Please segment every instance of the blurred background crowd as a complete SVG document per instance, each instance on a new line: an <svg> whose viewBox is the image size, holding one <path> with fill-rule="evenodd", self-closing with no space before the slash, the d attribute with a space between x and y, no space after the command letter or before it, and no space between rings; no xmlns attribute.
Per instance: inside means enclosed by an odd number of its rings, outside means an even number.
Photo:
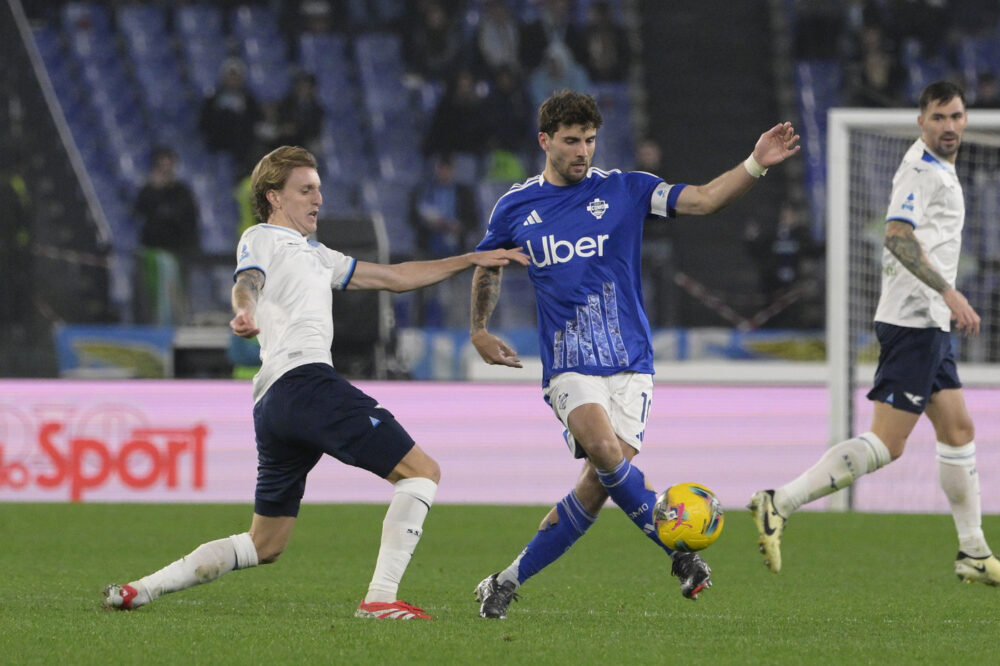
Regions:
<svg viewBox="0 0 1000 666"><path fill-rule="evenodd" d="M5 65L0 76L0 123L3 299L1 319L9 351L0 363L3 375L54 374L45 341L58 324L220 325L226 323L235 241L252 220L249 203L249 170L264 153L281 144L304 145L320 158L324 197L320 240L337 249L371 224L386 230L372 259L432 258L472 250L482 236L494 202L512 184L537 173L544 161L536 140L535 110L549 93L566 86L595 94L604 115L595 166L654 172L669 182L702 182L744 159L759 134L779 120L791 120L803 135L803 157L769 175L742 203L706 221L648 221L644 262L646 303L653 328L701 326L822 330L826 110L832 106L911 107L927 82L946 77L964 84L971 107L997 107L1000 66L1000 2L983 0L767 0L666 3L649 0L308 0L165 2L33 0L2 19ZM390 316L395 327L465 328L468 314L468 284L455 280L423 293L392 298ZM511 271L496 316L497 327L531 327L535 315L524 274Z"/></svg>

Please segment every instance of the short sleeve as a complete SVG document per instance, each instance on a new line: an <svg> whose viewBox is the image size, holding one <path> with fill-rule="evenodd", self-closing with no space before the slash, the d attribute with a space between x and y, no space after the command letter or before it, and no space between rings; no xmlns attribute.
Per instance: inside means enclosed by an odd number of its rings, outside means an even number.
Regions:
<svg viewBox="0 0 1000 666"><path fill-rule="evenodd" d="M900 171L894 181L893 188L886 216L886 221L898 220L908 223L916 228L924 216L926 205L933 193L935 180L929 167L911 166Z"/></svg>
<svg viewBox="0 0 1000 666"><path fill-rule="evenodd" d="M260 269L266 276L274 251L274 246L268 234L260 232L259 228L251 227L243 233L237 247L236 266L234 273L234 281L240 272L250 269Z"/></svg>
<svg viewBox="0 0 1000 666"><path fill-rule="evenodd" d="M477 245L476 251L485 251L502 248L507 249L515 247L509 232L510 225L506 223L507 207L503 205L502 199L494 208L491 214L485 236Z"/></svg>
<svg viewBox="0 0 1000 666"><path fill-rule="evenodd" d="M332 249L320 243L310 242L310 244L314 244L319 250L323 263L332 269L331 278L331 288L338 290L344 290L352 277L358 261L354 258Z"/></svg>

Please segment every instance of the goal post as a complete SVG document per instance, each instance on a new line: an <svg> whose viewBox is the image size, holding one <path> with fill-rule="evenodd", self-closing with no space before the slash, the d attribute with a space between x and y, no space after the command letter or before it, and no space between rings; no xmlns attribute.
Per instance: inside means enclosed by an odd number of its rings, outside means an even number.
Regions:
<svg viewBox="0 0 1000 666"><path fill-rule="evenodd" d="M906 150L919 135L917 107L905 109L832 109L828 112L826 171L826 326L828 382L830 406L830 446L854 435L863 425L857 423L855 408L859 387L871 385L878 348L872 320L880 291L882 234L891 191L892 178ZM967 204L958 286L984 320L980 339L959 341L959 374L965 384L1000 384L1000 327L1000 111L969 110L969 123L955 164ZM850 492L835 493L829 508L843 510L851 507Z"/></svg>

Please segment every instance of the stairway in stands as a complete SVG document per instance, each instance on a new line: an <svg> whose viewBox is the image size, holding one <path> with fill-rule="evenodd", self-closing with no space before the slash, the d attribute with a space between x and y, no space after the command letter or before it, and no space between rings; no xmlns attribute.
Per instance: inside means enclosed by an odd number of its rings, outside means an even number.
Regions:
<svg viewBox="0 0 1000 666"><path fill-rule="evenodd" d="M695 3L641 2L640 9L649 133L662 144L664 157L663 178L670 182L703 183L746 159L760 133L778 121L778 98L773 73L768 0L729 1L707 0ZM729 208L706 218L689 218L668 222L674 242L675 267L716 292L725 293L729 305L745 315L754 311L756 271L743 250L742 237L745 220L751 216L761 223L771 223L786 192L786 180L771 173L744 198ZM679 300L677 314L685 325L724 325L723 320L696 300L686 296Z"/></svg>

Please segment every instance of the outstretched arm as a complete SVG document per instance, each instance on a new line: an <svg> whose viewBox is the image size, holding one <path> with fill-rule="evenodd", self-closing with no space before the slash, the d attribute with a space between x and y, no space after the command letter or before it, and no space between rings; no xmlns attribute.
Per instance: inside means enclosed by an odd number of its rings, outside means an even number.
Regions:
<svg viewBox="0 0 1000 666"><path fill-rule="evenodd" d="M486 326L498 300L502 275L502 267L478 267L474 272L472 284L470 334L471 341L485 362L492 365L497 364L520 368L522 365L515 351L498 338L487 331Z"/></svg>
<svg viewBox="0 0 1000 666"><path fill-rule="evenodd" d="M776 125L760 136L751 154L744 163L720 175L705 185L685 187L679 195L676 204L677 214L698 215L710 214L730 204L742 196L770 166L777 165L800 150L798 143L799 137L790 123L786 122Z"/></svg>
<svg viewBox="0 0 1000 666"><path fill-rule="evenodd" d="M230 322L230 327L236 335L246 338L251 338L260 333L255 322L255 312L258 300L259 294L263 287L265 279L263 272L258 269L248 269L239 273L232 289L231 298L232 306L235 316Z"/></svg>
<svg viewBox="0 0 1000 666"><path fill-rule="evenodd" d="M529 257L522 252L520 248L475 252L431 261L414 261L388 265L358 261L347 289L363 289L386 290L398 293L412 290L438 283L456 274L474 266L504 266L513 261L524 266L528 265Z"/></svg>
<svg viewBox="0 0 1000 666"><path fill-rule="evenodd" d="M956 322L956 328L966 335L978 335L981 319L961 292L950 286L941 274L931 265L914 233L914 229L909 223L898 220L890 220L886 227L884 245L903 266L919 280L941 294L952 315L952 320Z"/></svg>

